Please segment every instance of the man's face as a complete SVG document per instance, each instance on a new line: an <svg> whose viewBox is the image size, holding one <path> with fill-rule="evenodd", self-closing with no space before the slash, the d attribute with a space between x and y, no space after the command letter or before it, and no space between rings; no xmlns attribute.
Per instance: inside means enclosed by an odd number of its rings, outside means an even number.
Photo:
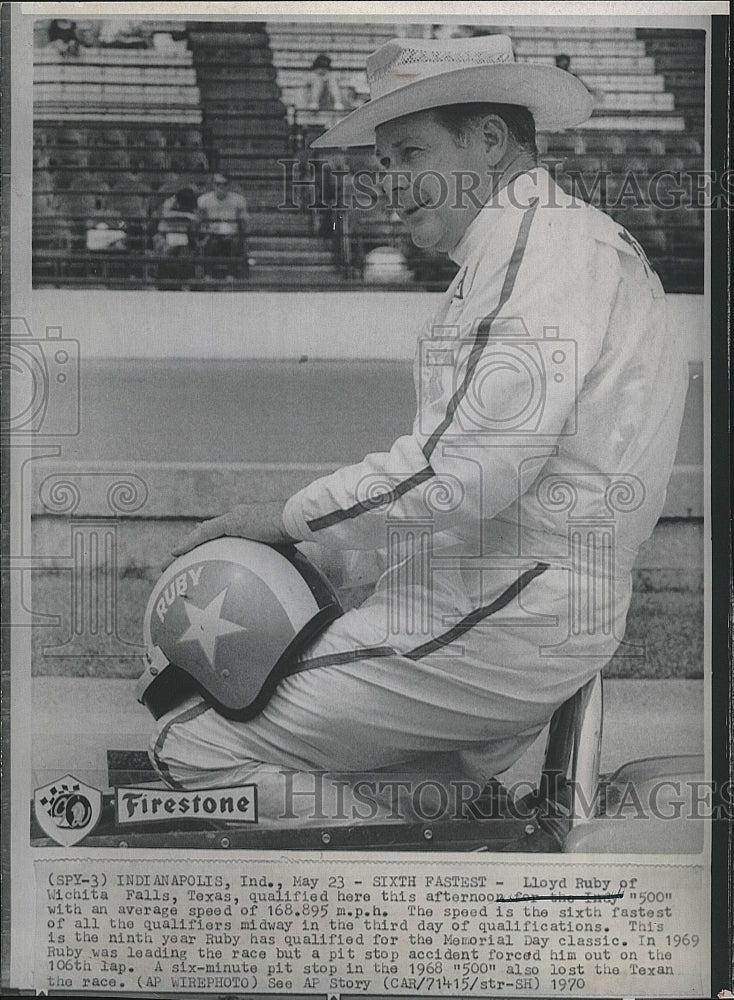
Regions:
<svg viewBox="0 0 734 1000"><path fill-rule="evenodd" d="M224 181L215 181L215 191L216 195L219 200L223 200L226 196L228 191L228 182Z"/></svg>
<svg viewBox="0 0 734 1000"><path fill-rule="evenodd" d="M431 111L423 111L387 122L377 127L375 152L380 167L386 171L384 186L391 203L407 227L416 246L449 252L455 246L489 194L490 179L482 131L478 128L471 131L464 144L459 144L450 131L438 122Z"/></svg>

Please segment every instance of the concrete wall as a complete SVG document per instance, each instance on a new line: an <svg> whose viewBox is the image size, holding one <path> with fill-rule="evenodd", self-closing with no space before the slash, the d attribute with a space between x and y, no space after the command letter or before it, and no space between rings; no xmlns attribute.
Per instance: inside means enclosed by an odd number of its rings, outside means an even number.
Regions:
<svg viewBox="0 0 734 1000"><path fill-rule="evenodd" d="M312 358L340 358L405 359L413 356L419 324L430 315L441 293L413 291L275 292L214 293L44 289L33 291L29 321L35 337L43 337L46 327L62 327L63 335L80 340L80 358L295 358L305 355ZM708 311L703 296L673 295L668 296L670 330L683 333L690 361L700 361L707 355Z"/></svg>
<svg viewBox="0 0 734 1000"><path fill-rule="evenodd" d="M87 465L46 460L36 463L32 494L32 549L46 570L69 568L71 533L86 523L91 527L114 524L119 543L116 568L121 575L133 574L154 579L173 545L200 520L240 504L254 504L283 498L333 469L333 465L198 464L191 466L174 463L116 463ZM702 585L703 559L703 525L697 520L667 517L659 523L651 539L641 548L635 568L653 589L681 589L699 591ZM685 492L681 484L674 483L669 492L675 495Z"/></svg>

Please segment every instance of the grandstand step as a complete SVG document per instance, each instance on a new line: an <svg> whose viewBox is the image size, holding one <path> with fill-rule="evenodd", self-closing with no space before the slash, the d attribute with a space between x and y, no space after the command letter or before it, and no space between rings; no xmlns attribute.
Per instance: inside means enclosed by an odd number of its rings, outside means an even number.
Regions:
<svg viewBox="0 0 734 1000"><path fill-rule="evenodd" d="M287 254L305 252L324 254L325 250L324 239L318 236L308 235L289 235L285 237L281 234L254 232L252 226L249 227L248 246L253 254L257 251L261 258L264 251L276 251Z"/></svg>
<svg viewBox="0 0 734 1000"><path fill-rule="evenodd" d="M306 212L286 211L273 208L269 211L249 211L249 217L248 232L254 237L259 235L270 239L280 237L286 237L290 240L294 238L304 237L311 237L313 222L310 213Z"/></svg>
<svg viewBox="0 0 734 1000"><path fill-rule="evenodd" d="M106 48L81 48L78 55L74 59L74 64L89 67L91 76L95 73L98 66L129 66L140 67L183 66L192 64L192 53L185 49L156 50L152 49L127 51L122 49ZM34 67L52 64L59 65L68 65L68 57L63 56L55 49L44 48L34 50Z"/></svg>
<svg viewBox="0 0 734 1000"><path fill-rule="evenodd" d="M302 67L297 67L279 66L277 72L277 78L280 86L292 88L299 87L303 88L308 86L311 76L310 69ZM364 79L366 86L366 73L363 66L361 75ZM341 78L341 74L337 74L337 78Z"/></svg>
<svg viewBox="0 0 734 1000"><path fill-rule="evenodd" d="M234 33L240 32L251 33L266 33L266 23L255 21L230 21L226 23L226 31ZM187 28L189 32L194 31L201 33L217 34L223 32L223 24L219 21L195 21L187 23Z"/></svg>
<svg viewBox="0 0 734 1000"><path fill-rule="evenodd" d="M325 285L333 289L339 282L337 268L332 264L320 266L309 266L305 263L295 267L287 261L279 262L274 260L261 263L256 261L256 265L252 268L251 280L262 284L266 283L271 286L291 289L295 287L321 286Z"/></svg>
<svg viewBox="0 0 734 1000"><path fill-rule="evenodd" d="M241 177L233 172L230 177L246 195L249 209L252 213L265 214L275 213L283 215L285 230L290 231L291 226L295 227L295 223L291 223L287 220L296 218L298 213L294 210L281 210L277 207L284 203L284 199L289 198L289 194L283 192L283 183L278 179L270 178L266 181L251 178Z"/></svg>
<svg viewBox="0 0 734 1000"><path fill-rule="evenodd" d="M275 249L263 247L256 249L252 246L252 255L255 259L258 268L264 265L288 266L288 264L306 267L310 266L331 270L334 266L333 254L328 250L317 250L295 249L291 250L289 246L283 246ZM290 238L284 238L282 243L290 243Z"/></svg>
<svg viewBox="0 0 734 1000"><path fill-rule="evenodd" d="M703 31L682 33L673 29L660 29L656 31L643 31L639 37L644 41L648 55L654 58L657 72L664 75L666 90L674 96L676 108L684 115L689 131L694 135L702 136L705 125L704 115L705 111L705 35Z"/></svg>
<svg viewBox="0 0 734 1000"><path fill-rule="evenodd" d="M665 78L661 75L626 75L622 74L616 75L597 75L584 73L583 78L584 83L589 89L605 91L634 91L638 93L661 92L665 91Z"/></svg>
<svg viewBox="0 0 734 1000"><path fill-rule="evenodd" d="M124 111L126 106L138 103L172 105L199 105L199 90L195 85L187 86L143 85L131 84L127 85L55 82L35 84L33 89L34 101L43 104L58 102L68 105L84 106L88 104L103 103L109 105L111 111L118 105Z"/></svg>
<svg viewBox="0 0 734 1000"><path fill-rule="evenodd" d="M294 221L299 219L299 213L294 210L280 210L277 206L283 202L284 196L281 189L274 191L263 191L244 180L238 183L242 190L246 192L249 210L260 215L272 217L273 233L277 234L298 233L305 235L312 233L311 222L307 225ZM311 214L305 210L300 218L306 219Z"/></svg>
<svg viewBox="0 0 734 1000"><path fill-rule="evenodd" d="M592 73L609 75L620 74L655 74L655 60L648 56L630 56L612 55L608 53L601 53L597 56L575 56L572 60L571 68L573 73L580 75L583 81L585 73ZM553 56L545 55L523 55L518 57L518 62L525 62L540 65L555 66L555 60Z"/></svg>
<svg viewBox="0 0 734 1000"><path fill-rule="evenodd" d="M177 67L159 67L135 66L133 77L129 66L113 66L103 65L98 67L94 75L95 81L103 84L172 85L196 86L196 77L193 66ZM34 84L51 83L89 83L91 66L66 63L61 65L42 64L34 67Z"/></svg>
<svg viewBox="0 0 734 1000"><path fill-rule="evenodd" d="M203 31L190 29L188 35L190 49L199 51L215 49L262 49L268 47L268 36L263 32L231 31Z"/></svg>
<svg viewBox="0 0 734 1000"><path fill-rule="evenodd" d="M617 91L597 94L594 107L597 112L622 111L675 111L674 96L668 93L640 93L632 91Z"/></svg>
<svg viewBox="0 0 734 1000"><path fill-rule="evenodd" d="M680 131L685 131L686 125L684 117L673 115L665 116L652 113L644 116L638 111L628 116L622 115L606 114L603 109L595 110L591 118L580 128L584 130L605 129L609 130Z"/></svg>
<svg viewBox="0 0 734 1000"><path fill-rule="evenodd" d="M670 36L672 30L676 38L685 39L701 36L701 29L687 28L681 28L676 25L675 29L663 28L638 27L635 31L637 37L645 39L655 39Z"/></svg>
<svg viewBox="0 0 734 1000"><path fill-rule="evenodd" d="M347 40L355 37L372 39L376 46L389 39L401 35L406 36L404 26L399 24L386 26L382 29L374 23L356 24L350 21L346 23L302 22L298 23L268 22L267 27L271 39L315 36L326 51L330 46L344 48ZM515 24L507 26L496 26L482 25L482 30L488 33L508 34L514 42L524 40L549 39L561 46L567 41L590 39L608 42L633 41L637 38L634 28L598 26L593 27L564 25L559 27L535 25L531 27L523 27ZM422 37L422 26L415 26L407 32L407 37ZM565 51L560 46L556 51Z"/></svg>
<svg viewBox="0 0 734 1000"><path fill-rule="evenodd" d="M84 122L68 122L62 125L58 123L46 123L34 127L34 142L41 145L53 145L63 143L70 132L78 131L79 135L76 144L82 146L86 145L90 147L109 146L131 147L138 146L148 147L151 143L151 133L156 133L161 136L165 145L169 147L184 146L189 147L201 145L201 132L200 128L180 127L166 123L156 124L132 125L122 129L115 125Z"/></svg>
<svg viewBox="0 0 734 1000"><path fill-rule="evenodd" d="M214 31L210 23L204 27L196 22L189 22L189 43L192 49L206 125L206 134L211 162L235 180L240 181L251 211L280 204L282 196L282 169L276 160L287 156L287 138L289 130L285 107L281 100L267 34L263 24L258 22L256 32L232 31L233 25L219 23Z"/></svg>
<svg viewBox="0 0 734 1000"><path fill-rule="evenodd" d="M622 73L604 74L583 72L582 80L589 88L606 91L664 92L666 85L664 76L645 73ZM280 67L278 71L278 83L285 92L308 87L310 75L308 69L297 67ZM352 74L349 79L364 78L364 85L366 89L366 73ZM342 73L337 73L337 82L345 82ZM547 64L552 65L553 61L548 59Z"/></svg>
<svg viewBox="0 0 734 1000"><path fill-rule="evenodd" d="M295 240L305 239L309 242L316 240L312 247L317 249L323 245L323 241L318 237L313 236L314 221L311 212L302 211L280 210L275 206L276 198L271 205L256 205L251 193L247 191L249 220L248 227L248 239L263 239L268 247L271 241L286 240L288 246L292 246ZM34 242L37 238L44 239L58 235L60 225L78 222L82 228L86 223L89 213L58 212L58 203L47 207L41 214L34 212ZM167 195L156 193L151 202L154 213ZM208 184L202 187L208 189Z"/></svg>
<svg viewBox="0 0 734 1000"><path fill-rule="evenodd" d="M698 260L685 261L674 259L664 259L654 258L651 262L667 291L675 290L678 294L702 294L704 290L704 275L703 262Z"/></svg>
<svg viewBox="0 0 734 1000"><path fill-rule="evenodd" d="M651 38L645 40L646 50L650 55L683 54L694 55L702 59L705 55L705 32L700 32L697 37L688 37L684 39L677 37Z"/></svg>
<svg viewBox="0 0 734 1000"><path fill-rule="evenodd" d="M670 154L659 156L642 153L635 154L634 151L620 155L605 153L595 155L588 153L577 155L569 154L565 150L549 148L540 158L542 164L561 164L559 169L581 171L585 176L603 172L612 177L623 177L631 172L637 176L646 177L665 171L694 171L702 168L702 158L698 156L677 156Z"/></svg>
<svg viewBox="0 0 734 1000"><path fill-rule="evenodd" d="M275 68L271 65L265 65L256 67L218 66L202 64L197 67L197 74L200 85L214 81L241 82L255 82L263 80L274 80L276 76Z"/></svg>
<svg viewBox="0 0 734 1000"><path fill-rule="evenodd" d="M572 67L576 57L602 55L621 57L640 57L646 54L645 41L622 39L618 40L600 39L593 36L579 39L564 37L560 39L521 39L513 42L516 58L526 55L547 55L555 57L560 51L572 57Z"/></svg>
<svg viewBox="0 0 734 1000"><path fill-rule="evenodd" d="M212 128L207 119L206 131L208 145L218 147L222 141L230 142L252 136L259 136L268 135L267 128L268 124L273 124L272 138L280 140L281 145L287 142L290 131L290 127L285 119L271 116L261 116L254 112L249 112L245 114L233 114L222 126L221 112L216 112L220 115L216 128ZM280 127L281 123L285 124L285 128Z"/></svg>
<svg viewBox="0 0 734 1000"><path fill-rule="evenodd" d="M279 120L270 118L265 122L257 120L247 123L247 131L243 129L242 123L235 118L219 117L216 112L207 114L207 132L215 142L222 139L230 140L234 137L239 138L246 136L251 137L270 135L274 137L288 136L291 131L285 118Z"/></svg>
<svg viewBox="0 0 734 1000"><path fill-rule="evenodd" d="M243 99L247 103L254 101L279 101L281 94L274 80L231 82L216 80L205 81L200 79L199 88L202 99L207 102L220 100L227 101Z"/></svg>
<svg viewBox="0 0 734 1000"><path fill-rule="evenodd" d="M230 101L205 97L203 102L207 112L207 122L210 115L220 119L225 117L242 119L253 117L261 119L270 118L284 118L286 110L284 104L279 100L248 100L234 99Z"/></svg>
<svg viewBox="0 0 734 1000"><path fill-rule="evenodd" d="M654 57L656 71L660 73L675 72L681 72L685 70L694 70L702 73L704 69L704 56L695 54L677 54L661 54Z"/></svg>
<svg viewBox="0 0 734 1000"><path fill-rule="evenodd" d="M219 155L245 157L266 155L279 158L290 157L290 151L285 137L280 135L255 137L243 136L220 138L216 148Z"/></svg>
<svg viewBox="0 0 734 1000"><path fill-rule="evenodd" d="M371 35L392 38L401 34L402 28L398 23L381 25L374 22L360 22L350 19L346 21L327 22L323 21L306 21L300 22L270 21L265 23L266 30L270 36L282 34L303 37L314 35L320 38L330 35L338 39L340 43L349 38L358 35Z"/></svg>
<svg viewBox="0 0 734 1000"><path fill-rule="evenodd" d="M695 91L703 103L703 94L701 93L704 89L705 83L704 76L702 71L689 69L682 72L674 72L666 71L662 78L667 89L677 88L688 89Z"/></svg>
<svg viewBox="0 0 734 1000"><path fill-rule="evenodd" d="M704 114L705 95L702 89L691 89L681 88L673 95L676 107L682 107L694 109L700 109L701 114Z"/></svg>
<svg viewBox="0 0 734 1000"><path fill-rule="evenodd" d="M270 44L273 54L273 60L276 66L285 65L309 66L316 55L326 50L330 54L332 69L348 65L364 65L364 60L383 40L374 42L362 36L352 37L348 44L324 41L321 37L312 39L307 36L289 35L275 35L271 33ZM564 39L521 39L514 43L516 57L535 56L553 57L562 52L571 56L573 64L578 58L602 56L618 58L639 58L645 56L645 43L631 38L624 38L612 41L594 38Z"/></svg>
<svg viewBox="0 0 734 1000"><path fill-rule="evenodd" d="M300 46L292 49L273 48L272 53L274 63L277 69L284 67L293 67L310 70L312 62L321 51L320 47L308 48ZM331 67L333 71L346 70L351 72L358 71L364 72L367 57L374 49L368 45L348 51L331 54Z"/></svg>
<svg viewBox="0 0 734 1000"><path fill-rule="evenodd" d="M183 151L175 148L171 150L149 149L142 147L121 150L114 148L105 150L98 147L71 149L64 147L46 147L34 152L34 165L40 170L59 172L74 168L81 169L99 170L109 177L113 177L115 172L128 170L134 166L144 174L150 171L154 176L161 177L167 172L183 172L208 170L209 160L203 149Z"/></svg>
<svg viewBox="0 0 734 1000"><path fill-rule="evenodd" d="M142 124L158 126L162 124L201 124L201 112L198 107L194 108L179 107L168 109L164 105L142 106L127 110L116 109L112 111L107 107L102 105L81 109L76 108L70 109L50 103L34 103L33 115L36 122L73 122L77 124L98 123L109 126L113 124Z"/></svg>
<svg viewBox="0 0 734 1000"><path fill-rule="evenodd" d="M627 83L625 87L596 91L596 107L618 111L652 110L673 111L675 107L673 95L660 90L640 92ZM286 105L295 107L301 111L308 111L306 104L306 91L302 88L281 86L281 98ZM348 114L345 109L337 117ZM584 77L584 82L593 89L588 81ZM302 117L299 113L299 123L302 123ZM315 111L315 115L322 114Z"/></svg>
<svg viewBox="0 0 734 1000"><path fill-rule="evenodd" d="M42 256L34 261L33 282L36 288L64 288L69 287L132 290L163 288L167 290L185 288L191 291L211 292L218 291L222 293L240 291L308 289L314 291L333 291L351 288L363 291L365 287L361 281L346 282L334 269L285 266L251 267L250 276L245 280L166 280L159 282L154 274L144 279L139 276L109 275L94 273L61 276L54 272L53 266L44 268L45 260ZM374 287L384 291L387 286L382 284ZM399 283L396 287L405 289L405 283Z"/></svg>
<svg viewBox="0 0 734 1000"><path fill-rule="evenodd" d="M269 48L221 48L204 48L196 50L196 57L195 62L199 65L232 66L263 66L272 65L272 56Z"/></svg>
<svg viewBox="0 0 734 1000"><path fill-rule="evenodd" d="M274 52L281 49L297 48L300 41L310 50L314 48L318 51L330 53L336 51L343 53L347 51L374 51L387 41L394 37L394 33L374 33L338 34L330 31L316 34L292 34L279 31L271 31L269 35L271 48Z"/></svg>
<svg viewBox="0 0 734 1000"><path fill-rule="evenodd" d="M487 25L482 28L490 33L497 33L509 35L513 40L520 39L534 39L551 37L560 41L569 38L581 38L590 37L596 39L610 40L621 39L634 40L637 36L634 28L629 28L605 25L578 25L564 24L556 26L551 24L541 25Z"/></svg>
<svg viewBox="0 0 734 1000"><path fill-rule="evenodd" d="M217 159L220 170L224 173L235 173L241 176L257 175L262 176L281 176L282 169L276 158L251 156L229 155L222 151L217 151ZM292 160L284 151L279 158L285 160Z"/></svg>

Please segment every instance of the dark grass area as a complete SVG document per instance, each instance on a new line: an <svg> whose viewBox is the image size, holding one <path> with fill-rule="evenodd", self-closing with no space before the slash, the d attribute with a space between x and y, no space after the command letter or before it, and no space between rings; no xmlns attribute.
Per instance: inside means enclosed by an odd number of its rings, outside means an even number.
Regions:
<svg viewBox="0 0 734 1000"><path fill-rule="evenodd" d="M102 624L96 636L87 636L79 647L56 649L57 656L47 647L62 645L71 634L70 613L70 572L59 571L35 574L33 585L33 605L37 610L58 615L61 619L59 626L36 626L32 638L32 666L34 675L128 678L136 677L141 671L140 650L134 646L142 643L142 615L155 577L151 574L125 576L119 581L117 636L131 645L125 656L100 657L100 650L109 649L114 641L107 638ZM703 594L697 589L653 590L649 573L645 576L638 574L635 591L628 617L624 641L644 646L644 656L627 657L618 652L605 669L605 676L612 678L676 679L694 679L703 677Z"/></svg>
<svg viewBox="0 0 734 1000"><path fill-rule="evenodd" d="M626 657L619 651L604 670L604 676L612 678L683 679L698 679L703 677L703 593L662 591L664 592L635 592L630 608L624 640L644 647L644 658Z"/></svg>

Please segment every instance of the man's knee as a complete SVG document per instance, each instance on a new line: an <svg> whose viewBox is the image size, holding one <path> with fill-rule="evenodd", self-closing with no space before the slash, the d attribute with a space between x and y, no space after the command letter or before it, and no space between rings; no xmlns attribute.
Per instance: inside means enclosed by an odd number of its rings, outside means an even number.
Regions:
<svg viewBox="0 0 734 1000"><path fill-rule="evenodd" d="M154 768L164 782L171 787L195 787L201 777L220 770L232 760L231 752L227 754L215 738L212 730L213 716L217 714L199 697L194 697L159 719L151 736L148 753Z"/></svg>

